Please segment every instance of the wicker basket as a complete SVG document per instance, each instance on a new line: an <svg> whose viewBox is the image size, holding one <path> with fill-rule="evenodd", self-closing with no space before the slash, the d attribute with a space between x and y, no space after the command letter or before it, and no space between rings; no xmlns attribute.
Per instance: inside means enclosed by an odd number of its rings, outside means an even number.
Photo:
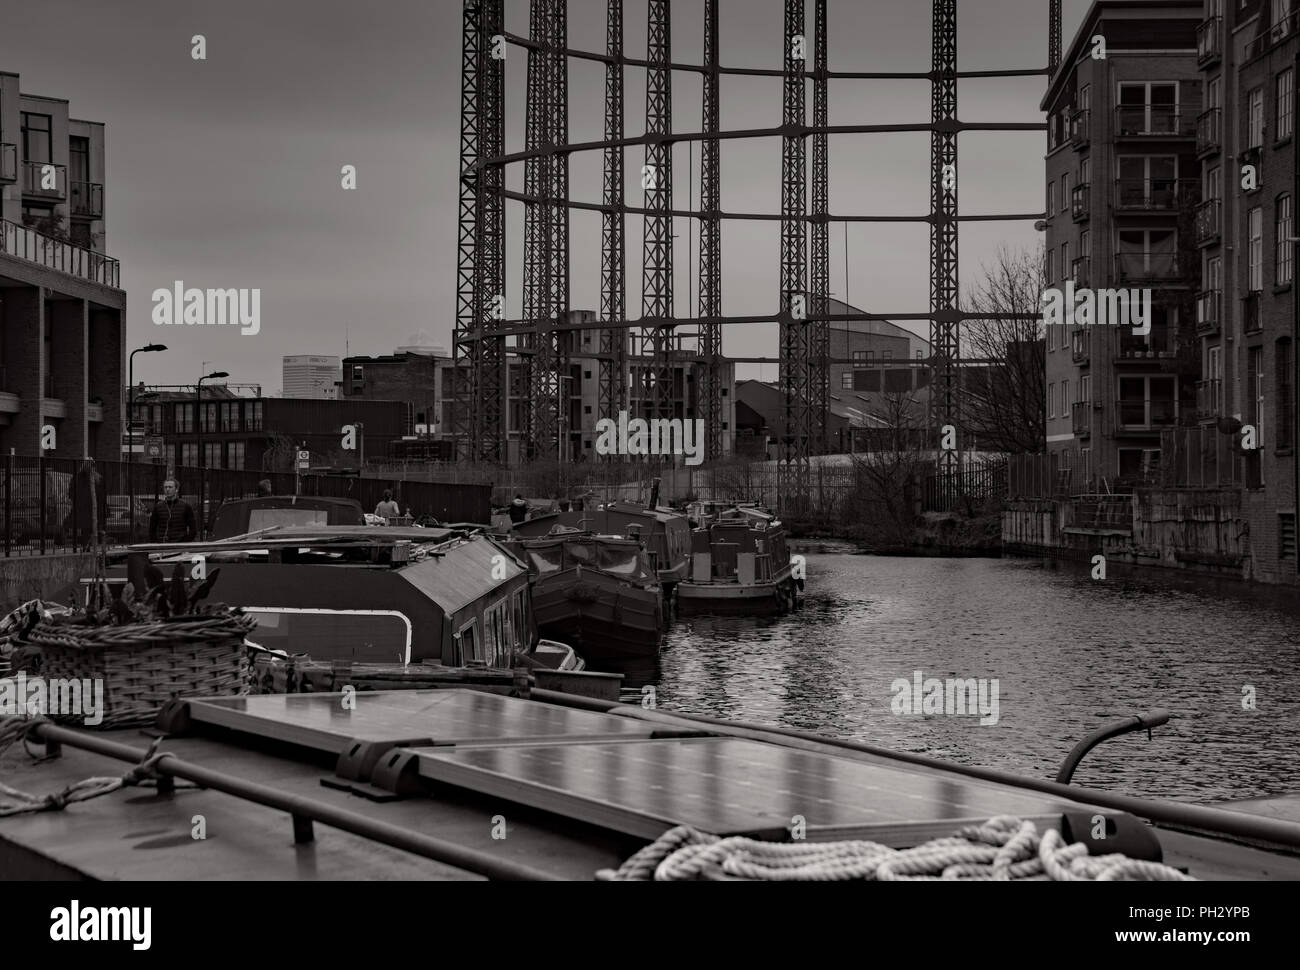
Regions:
<svg viewBox="0 0 1300 970"><path fill-rule="evenodd" d="M95 725L84 724L84 716L50 713L51 719L81 722L84 726L105 729L151 724L161 708L175 696L224 696L248 694L248 659L243 637L256 624L253 618L236 610L223 614L179 617L154 623L96 627L39 622L22 641L40 650L40 675L47 683L59 678L103 681L103 721Z"/></svg>

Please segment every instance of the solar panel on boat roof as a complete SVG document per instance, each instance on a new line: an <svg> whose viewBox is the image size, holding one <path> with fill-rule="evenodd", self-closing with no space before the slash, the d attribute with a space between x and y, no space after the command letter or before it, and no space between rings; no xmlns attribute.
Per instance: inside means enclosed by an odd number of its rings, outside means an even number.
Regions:
<svg viewBox="0 0 1300 970"><path fill-rule="evenodd" d="M1053 821L1069 803L1020 789L909 768L863 762L771 744L731 738L703 738L539 746L501 746L470 748L417 748L421 776L500 797L640 837L653 838L682 823L716 834L769 833L790 827L796 815L806 819L808 839L864 838L892 845L913 845L1001 814Z"/></svg>
<svg viewBox="0 0 1300 970"><path fill-rule="evenodd" d="M350 740L398 743L458 744L541 739L559 740L625 737L649 738L656 725L614 716L520 700L490 693L461 689L356 692L348 695L350 707L343 704L343 693L274 694L190 701L191 719L330 752L341 752Z"/></svg>

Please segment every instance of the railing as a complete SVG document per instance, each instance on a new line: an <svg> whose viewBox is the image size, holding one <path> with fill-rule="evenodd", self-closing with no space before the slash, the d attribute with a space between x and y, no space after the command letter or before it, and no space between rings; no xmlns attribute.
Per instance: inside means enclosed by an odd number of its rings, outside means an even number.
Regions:
<svg viewBox="0 0 1300 970"><path fill-rule="evenodd" d="M1073 147L1080 148L1087 145L1090 140L1090 109L1078 109L1070 116L1068 139Z"/></svg>
<svg viewBox="0 0 1300 970"><path fill-rule="evenodd" d="M1220 312L1222 301L1222 293L1218 289L1199 292L1196 297L1196 317L1195 332L1197 336L1210 336L1219 332L1220 324Z"/></svg>
<svg viewBox="0 0 1300 970"><path fill-rule="evenodd" d="M1090 287L1090 257L1081 257L1072 261L1071 266L1071 277L1078 287Z"/></svg>
<svg viewBox="0 0 1300 970"><path fill-rule="evenodd" d="M1075 364L1088 364L1090 356L1089 330L1085 328L1075 331L1071 336L1072 358Z"/></svg>
<svg viewBox="0 0 1300 970"><path fill-rule="evenodd" d="M1092 409L1091 401L1085 401L1072 403L1072 431L1077 436L1090 436L1090 417Z"/></svg>
<svg viewBox="0 0 1300 970"><path fill-rule="evenodd" d="M118 288L120 283L120 262L104 255L45 235L33 229L0 219L0 253L33 262L101 285Z"/></svg>
<svg viewBox="0 0 1300 970"><path fill-rule="evenodd" d="M1194 201L1199 193L1199 182L1192 180L1179 180L1172 178L1158 179L1115 179L1115 207L1118 211L1169 212L1176 210L1181 202Z"/></svg>
<svg viewBox="0 0 1300 970"><path fill-rule="evenodd" d="M17 152L16 145L7 143L0 143L0 181L13 182L17 180Z"/></svg>
<svg viewBox="0 0 1300 970"><path fill-rule="evenodd" d="M1200 203L1195 209L1195 237L1197 244L1205 244L1218 239L1221 233L1221 222L1222 200L1217 198L1211 198Z"/></svg>
<svg viewBox="0 0 1300 970"><path fill-rule="evenodd" d="M1207 421L1216 420L1222 416L1223 406L1223 383L1221 379L1210 379L1196 382L1196 390L1197 400L1196 417L1198 421Z"/></svg>
<svg viewBox="0 0 1300 970"><path fill-rule="evenodd" d="M23 195L60 200L65 199L67 184L65 165L46 162L25 161L23 165ZM53 170L54 187L46 186L48 168Z"/></svg>
<svg viewBox="0 0 1300 970"><path fill-rule="evenodd" d="M1222 108L1214 107L1203 112L1196 120L1196 149L1198 154L1217 151L1221 148L1222 138Z"/></svg>
<svg viewBox="0 0 1300 970"><path fill-rule="evenodd" d="M1073 220L1079 222L1087 220L1090 215L1090 187L1087 182L1073 187L1071 194L1071 211Z"/></svg>
<svg viewBox="0 0 1300 970"><path fill-rule="evenodd" d="M70 204L73 215L94 218L100 218L103 214L103 185L99 183L79 181L72 181L71 186Z"/></svg>
<svg viewBox="0 0 1300 970"><path fill-rule="evenodd" d="M1216 16L1203 21L1197 28L1196 39L1198 66L1208 66L1222 57L1222 17Z"/></svg>
<svg viewBox="0 0 1300 970"><path fill-rule="evenodd" d="M1172 353L1171 338L1174 333L1173 328L1163 325L1158 326L1153 324L1150 333L1138 336L1127 329L1121 331L1118 349L1119 359L1130 358L1152 358Z"/></svg>
<svg viewBox="0 0 1300 970"><path fill-rule="evenodd" d="M1172 400L1121 400L1116 401L1117 424L1120 428L1131 430L1148 430L1166 427L1173 427L1177 422L1177 403Z"/></svg>
<svg viewBox="0 0 1300 970"><path fill-rule="evenodd" d="M1004 499L1008 491L1008 466L1005 460L994 459L952 471L928 474L922 482L922 502L924 511L935 512L948 512L960 508L965 504L981 503L990 498Z"/></svg>
<svg viewBox="0 0 1300 970"><path fill-rule="evenodd" d="M1245 50L1245 59L1250 59L1262 53L1274 45L1279 43L1296 30L1300 12L1292 11L1267 28L1261 27L1257 36L1249 41Z"/></svg>
<svg viewBox="0 0 1300 970"><path fill-rule="evenodd" d="M1177 256L1172 252L1122 252L1115 255L1116 271L1116 278L1121 281L1142 280L1162 280L1171 281L1180 279L1180 271Z"/></svg>
<svg viewBox="0 0 1300 970"><path fill-rule="evenodd" d="M1143 104L1139 105L1121 105L1116 107L1116 120L1115 135L1120 136L1169 136L1182 137L1194 134L1196 120L1179 106L1163 104Z"/></svg>
<svg viewBox="0 0 1300 970"><path fill-rule="evenodd" d="M1260 312L1260 300L1258 292L1251 292L1243 300L1243 330L1245 334L1254 334L1262 332L1262 324Z"/></svg>
<svg viewBox="0 0 1300 970"><path fill-rule="evenodd" d="M1241 484L1241 464L1236 460L1240 453L1235 446L1241 437L1234 433L1224 433L1216 426L1168 429L1161 431L1161 453L1160 484L1165 487L1212 488L1236 487Z"/></svg>

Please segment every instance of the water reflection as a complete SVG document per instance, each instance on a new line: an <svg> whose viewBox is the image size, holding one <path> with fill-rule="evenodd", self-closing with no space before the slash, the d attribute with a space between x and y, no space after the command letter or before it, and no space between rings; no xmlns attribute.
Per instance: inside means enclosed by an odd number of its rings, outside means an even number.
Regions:
<svg viewBox="0 0 1300 970"><path fill-rule="evenodd" d="M802 612L783 618L732 616L683 618L669 633L657 672L649 671L661 708L776 724L1050 779L1076 740L1107 721L1162 706L1175 716L1148 741L1145 733L1123 736L1091 752L1074 776L1077 784L1130 793L1204 801L1300 790L1300 617L1286 592L1269 591L1257 600L1162 580L1092 582L1085 571L1023 560L917 559L810 555L808 596ZM897 715L891 711L891 682L919 671L927 678L987 678L999 682L999 723L981 727L979 716ZM1242 688L1255 687L1257 710L1242 710Z"/></svg>

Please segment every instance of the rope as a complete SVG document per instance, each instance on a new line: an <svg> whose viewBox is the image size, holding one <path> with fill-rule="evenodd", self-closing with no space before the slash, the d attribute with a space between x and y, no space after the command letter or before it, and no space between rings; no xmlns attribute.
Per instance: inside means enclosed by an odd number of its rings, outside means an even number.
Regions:
<svg viewBox="0 0 1300 970"><path fill-rule="evenodd" d="M110 794L124 787L147 784L162 779L156 767L170 752L157 753L157 749L163 737L154 738L141 761L117 777L91 777L71 784L60 791L42 796L33 795L0 783L0 794L8 797L0 800L0 818L32 813L62 810L71 804ZM4 746L21 736L24 742L37 725L48 722L43 717L25 721L21 732L8 731L13 735ZM11 725L5 724L0 729L9 729Z"/></svg>
<svg viewBox="0 0 1300 970"><path fill-rule="evenodd" d="M633 855L616 870L601 870L596 878L613 881L727 880L836 881L856 879L887 881L946 880L1155 881L1189 881L1193 878L1160 863L1130 859L1118 853L1091 857L1084 842L1067 845L1059 832L1051 828L1040 836L1033 822L1010 816L1000 816L959 831L955 836L937 839L903 851L868 841L773 843L741 837L723 838L679 825Z"/></svg>

